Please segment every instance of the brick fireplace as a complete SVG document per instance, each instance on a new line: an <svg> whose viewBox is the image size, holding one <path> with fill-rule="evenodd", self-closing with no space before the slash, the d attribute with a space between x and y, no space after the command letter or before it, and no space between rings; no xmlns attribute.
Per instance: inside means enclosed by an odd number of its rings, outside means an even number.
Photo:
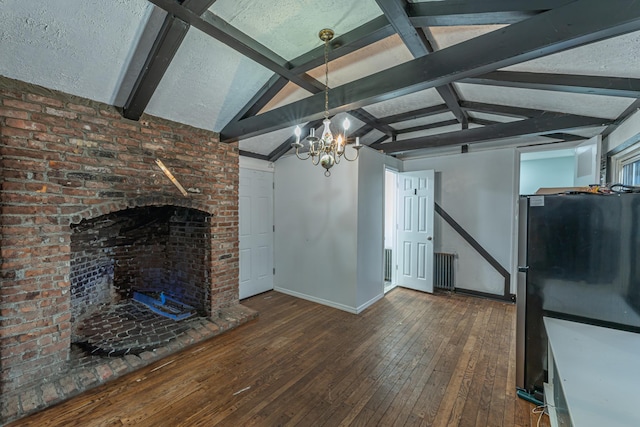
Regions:
<svg viewBox="0 0 640 427"><path fill-rule="evenodd" d="M211 325L201 321L196 331L177 341L187 344L229 326L235 319L252 317L238 305L238 145L220 143L216 133L145 115L138 123L123 118L114 107L25 83L0 77L1 258L0 319L0 386L2 394L2 423L60 400L178 349L172 345L117 362L110 360L86 369L93 379L69 376L72 365L72 344L82 321L103 307L127 300L135 289L152 288L176 294L196 308L199 317L219 322ZM190 193L185 198L156 165L159 158Z"/></svg>

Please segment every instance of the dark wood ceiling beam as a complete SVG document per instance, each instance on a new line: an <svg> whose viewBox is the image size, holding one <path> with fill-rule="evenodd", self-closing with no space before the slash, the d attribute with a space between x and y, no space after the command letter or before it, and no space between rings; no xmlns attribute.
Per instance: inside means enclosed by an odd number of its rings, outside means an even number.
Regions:
<svg viewBox="0 0 640 427"><path fill-rule="evenodd" d="M504 116L518 118L528 118L538 116L546 113L546 111L526 108L501 105L467 101L461 101L461 107L466 110Z"/></svg>
<svg viewBox="0 0 640 427"><path fill-rule="evenodd" d="M247 103L243 106L229 123L236 122L244 118L253 116L259 113L271 100L274 97L287 85L288 81L287 79L277 74L274 74Z"/></svg>
<svg viewBox="0 0 640 427"><path fill-rule="evenodd" d="M370 144L367 145L372 146L379 144L380 144L387 140L389 138L385 135L376 140Z"/></svg>
<svg viewBox="0 0 640 427"><path fill-rule="evenodd" d="M526 20L480 36L332 89L329 104L331 114L352 110L378 102L496 70L518 63L631 32L640 29L640 3L634 0L613 0L605 3L597 0L579 0L535 16ZM229 141L262 134L321 117L324 107L324 94L317 94L310 97L253 117L249 117L226 126L221 133L223 140Z"/></svg>
<svg viewBox="0 0 640 427"><path fill-rule="evenodd" d="M336 37L330 42L329 57L330 61L334 60L354 52L362 48L377 42L396 33L393 28L385 16L380 16L342 35ZM290 64L293 72L299 73L303 73L324 64L324 47L320 46L312 50L291 60Z"/></svg>
<svg viewBox="0 0 640 427"><path fill-rule="evenodd" d="M567 142L582 141L588 139L583 137L576 135L560 132L555 133L543 134L539 135L547 138L552 138L557 140L561 140ZM501 122L495 121L476 118L470 118L470 123L473 123L485 126L487 126L504 123L505 122Z"/></svg>
<svg viewBox="0 0 640 427"><path fill-rule="evenodd" d="M623 122L629 117L637 111L640 110L640 99L636 99L627 109L620 114L616 120L612 123L603 131L602 136L604 138L608 136Z"/></svg>
<svg viewBox="0 0 640 427"><path fill-rule="evenodd" d="M239 150L239 155L241 156L253 158L261 160L269 161L269 156L251 152L242 150Z"/></svg>
<svg viewBox="0 0 640 427"><path fill-rule="evenodd" d="M462 83L466 83L519 88L554 91L619 97L640 98L640 79L614 77L579 75L555 74L524 72L502 71L496 71L461 80Z"/></svg>
<svg viewBox="0 0 640 427"><path fill-rule="evenodd" d="M501 122L492 120L470 117L469 122L475 124L486 126L504 123L506 122Z"/></svg>
<svg viewBox="0 0 640 427"><path fill-rule="evenodd" d="M337 37L330 43L329 58L333 60L353 52L363 47L381 40L395 33L385 16L381 16L347 33ZM236 115L230 122L235 122L244 118L255 115L264 108L276 94L285 87L288 82L286 78L276 74L268 81ZM324 46L320 46L290 61L291 73L302 74L324 63Z"/></svg>
<svg viewBox="0 0 640 427"><path fill-rule="evenodd" d="M213 5L217 0L183 0L181 3L183 7L187 8L196 14L201 15Z"/></svg>
<svg viewBox="0 0 640 427"><path fill-rule="evenodd" d="M368 124L391 138L399 132L396 129L381 121L363 109L358 109L350 112L349 113L351 116L363 122Z"/></svg>
<svg viewBox="0 0 640 427"><path fill-rule="evenodd" d="M405 0L376 0L378 5L415 59L433 53L434 49L422 29L416 29L410 21L406 10L407 4ZM459 98L452 85L447 83L436 87L436 89L446 104L456 117L465 127L469 119L463 110L459 107Z"/></svg>
<svg viewBox="0 0 640 427"><path fill-rule="evenodd" d="M176 53L188 31L190 25L168 14L165 18L158 34L132 89L122 109L122 115L126 118L133 120L139 120L158 86L168 67Z"/></svg>
<svg viewBox="0 0 640 427"><path fill-rule="evenodd" d="M188 31L189 27L188 23L175 18L172 14L167 14L142 68L137 77L133 87L122 109L123 116L129 119L138 120L142 115L165 73ZM199 16L217 0L184 0L183 6Z"/></svg>
<svg viewBox="0 0 640 427"><path fill-rule="evenodd" d="M257 63L286 78L297 85L307 90L323 89L323 84L305 74L299 75L292 72L287 61L266 47L227 23L207 10L200 16L172 0L147 0L152 3L210 36L223 43Z"/></svg>
<svg viewBox="0 0 640 427"><path fill-rule="evenodd" d="M403 134L407 133L427 130L440 128L441 127L455 125L460 123L456 120L451 120L443 121L424 125L416 126L398 130L398 134Z"/></svg>
<svg viewBox="0 0 640 427"><path fill-rule="evenodd" d="M511 24L519 22L537 14L539 12L495 12L491 13L463 14L462 13L443 15L432 15L414 16L410 15L410 21L416 27L458 26L483 25L494 25ZM424 3L413 3L416 4L426 4Z"/></svg>
<svg viewBox="0 0 640 427"><path fill-rule="evenodd" d="M450 111L446 104L440 104L438 105L432 106L388 116L383 117L378 119L381 123L391 124L430 116L449 112Z"/></svg>
<svg viewBox="0 0 640 427"><path fill-rule="evenodd" d="M454 145L470 144L508 138L547 134L551 132L565 131L589 127L606 125L610 120L599 118L558 113L551 113L540 116L515 122L495 124L483 127L463 130L376 145L371 148L380 149L388 154L398 154L413 150Z"/></svg>
<svg viewBox="0 0 640 427"><path fill-rule="evenodd" d="M547 138L551 138L560 140L564 142L575 142L584 141L588 139L582 136L568 133L560 132L556 132L558 133L552 133L540 135Z"/></svg>
<svg viewBox="0 0 640 427"><path fill-rule="evenodd" d="M521 21L535 15L568 3L574 0L543 0L539 1L515 0L504 0L486 1L465 0L455 1L441 2L419 2L407 4L406 11L413 25L419 27L463 25L478 25L511 24Z"/></svg>

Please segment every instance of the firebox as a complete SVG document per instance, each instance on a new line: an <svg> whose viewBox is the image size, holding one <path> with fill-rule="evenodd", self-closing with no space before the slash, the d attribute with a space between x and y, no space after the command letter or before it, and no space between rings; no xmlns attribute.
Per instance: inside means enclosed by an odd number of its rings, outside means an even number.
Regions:
<svg viewBox="0 0 640 427"><path fill-rule="evenodd" d="M120 355L148 350L167 342L186 329L179 321L195 315L210 317L209 267L211 254L210 247L210 214L194 209L174 206L152 206L127 209L72 224L70 277L71 285L72 343L85 347L93 353Z"/></svg>

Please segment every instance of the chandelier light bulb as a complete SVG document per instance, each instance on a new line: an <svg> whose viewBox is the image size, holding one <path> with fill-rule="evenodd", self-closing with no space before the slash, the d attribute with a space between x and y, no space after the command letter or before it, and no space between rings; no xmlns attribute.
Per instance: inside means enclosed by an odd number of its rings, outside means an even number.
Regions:
<svg viewBox="0 0 640 427"><path fill-rule="evenodd" d="M343 127L346 134L346 132L350 127L350 122L348 118L345 118L344 122L343 123Z"/></svg>
<svg viewBox="0 0 640 427"><path fill-rule="evenodd" d="M322 140L329 143L333 141L333 136L331 131L330 126L331 123L329 119L325 119L323 122L324 126L322 134Z"/></svg>

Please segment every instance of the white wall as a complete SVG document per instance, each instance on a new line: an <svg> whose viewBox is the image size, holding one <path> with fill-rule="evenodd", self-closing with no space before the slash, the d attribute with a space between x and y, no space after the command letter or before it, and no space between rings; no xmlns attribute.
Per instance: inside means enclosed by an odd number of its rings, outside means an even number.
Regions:
<svg viewBox="0 0 640 427"><path fill-rule="evenodd" d="M385 173L385 191L384 195L385 199L384 203L385 205L384 224L384 247L389 249L393 248L395 240L396 216L396 198L397 194L396 189L396 179L397 175L388 169Z"/></svg>
<svg viewBox="0 0 640 427"><path fill-rule="evenodd" d="M239 168L258 170L273 173L274 171L274 163L267 161L248 157L244 156L239 156Z"/></svg>
<svg viewBox="0 0 640 427"><path fill-rule="evenodd" d="M629 140L636 137L640 132L640 110L637 111L621 124L603 141L603 152L608 152Z"/></svg>
<svg viewBox="0 0 640 427"><path fill-rule="evenodd" d="M435 201L451 216L505 268L511 272L514 261L516 198L518 191L516 174L518 157L514 148L497 150L476 152L431 158L408 160L404 161L404 171L435 169ZM435 251L450 252L457 253L456 268L456 287L499 295L503 295L504 279L468 244L447 224L436 213L434 223ZM515 293L515 277L512 277L511 293Z"/></svg>
<svg viewBox="0 0 640 427"><path fill-rule="evenodd" d="M600 183L600 164L601 142L601 135L597 135L575 147L575 173L574 186L583 187Z"/></svg>
<svg viewBox="0 0 640 427"><path fill-rule="evenodd" d="M640 143L640 110L633 114L616 128L608 137L603 140L602 147L602 152L606 153L619 147L625 149L613 156L612 161L608 163L611 170L607 170L607 177L611 183L615 183L619 182L619 171L617 163L626 157L632 155L634 150L637 150Z"/></svg>
<svg viewBox="0 0 640 427"><path fill-rule="evenodd" d="M575 163L574 156L559 157L530 160L523 160L520 164L520 190L519 194L525 195L534 194L540 187L571 187L574 185Z"/></svg>
<svg viewBox="0 0 640 427"><path fill-rule="evenodd" d="M279 291L351 312L358 313L383 296L384 166L385 162L396 168L400 166L398 161L365 147L360 152L360 157L357 162L342 162L331 169L331 177L325 177L321 166L313 166L310 161L302 161L293 156L282 157L275 163L275 289Z"/></svg>
<svg viewBox="0 0 640 427"><path fill-rule="evenodd" d="M385 160L387 156L366 147L361 149L358 167L358 224L357 239L358 243L357 262L357 307L359 312L384 296L383 264L384 242L384 219L385 205L384 198L385 176Z"/></svg>
<svg viewBox="0 0 640 427"><path fill-rule="evenodd" d="M324 177L322 166L313 166L310 160L302 161L294 156L284 156L275 163L275 270L274 286L276 290L338 308L351 311L356 307L356 285L357 221L357 189L358 163L342 163L331 168L331 177Z"/></svg>

